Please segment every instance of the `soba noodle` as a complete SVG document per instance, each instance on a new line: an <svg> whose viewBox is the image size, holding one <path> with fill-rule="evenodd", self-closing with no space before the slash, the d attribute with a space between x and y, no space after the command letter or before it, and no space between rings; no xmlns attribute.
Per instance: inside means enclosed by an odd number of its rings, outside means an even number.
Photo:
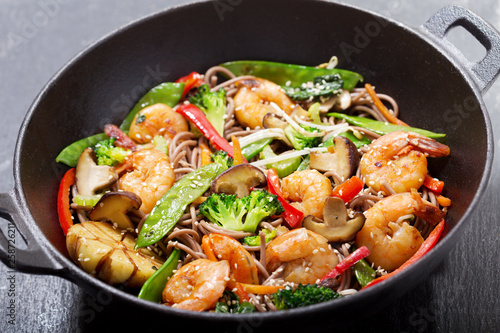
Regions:
<svg viewBox="0 0 500 333"><path fill-rule="evenodd" d="M178 268L194 260L207 258L202 247L203 236L213 233L224 234L237 240L256 235L250 232L229 230L208 221L200 214L200 205L209 194L208 192L188 206L174 228L161 241L147 247L161 257L167 258L175 248L182 250L182 254L178 264ZM226 92L226 112L224 120L224 137L229 141L232 136L242 139L260 130L242 127L235 116L235 105L234 98L239 89L235 85L238 81L253 78L253 76L236 76L224 67L215 66L206 71L204 80L213 92L223 88ZM203 136L197 136L188 130L177 133L169 142L168 155L176 182L202 166L202 153L200 147L208 145L208 140ZM283 216L270 220L260 222L261 230L258 234L261 246L242 245L254 259L259 274L260 284L267 286L281 285L285 284L284 273L284 264L270 272L266 266L266 245L264 229L281 234L288 230L285 225ZM354 88L350 94L351 104L346 113L378 120L384 122L388 121L384 115L374 104L365 88ZM386 196L383 192L375 190L368 185L347 204L350 214L366 211ZM342 296L356 293L361 287L349 268L340 275L336 289ZM342 124L360 139L363 135L372 140L379 138L379 134L361 127L349 125L345 120L324 116L321 121L332 126ZM434 227L423 220L412 215L404 215L397 222L404 221L413 225L425 239ZM276 311L276 307L267 295L250 294L249 296L258 311ZM340 261L344 260L350 253L349 249L354 245L354 241L340 243L329 244ZM147 216L139 210L129 216L136 225L135 230L122 231L139 235ZM399 113L398 103L391 97L384 94L376 94L387 105L391 114L397 117ZM87 222L89 208L72 203L70 208L75 212L80 222ZM434 205L439 206L436 195L422 186L420 196ZM328 171L323 174L334 184L340 184L346 180L334 171ZM387 182L381 184L390 195L396 193ZM367 145L357 149L362 157L368 150ZM283 144L273 142L272 147L284 151ZM384 270L379 267L374 267L378 275L386 274ZM361 168L359 167L354 174L361 178ZM113 184L113 191L119 191L118 184ZM228 79L219 83L221 74ZM77 195L76 187L73 185L73 197ZM310 102L302 102L305 108L310 106ZM257 156L248 162L256 161ZM253 138L249 137L247 142Z"/></svg>
<svg viewBox="0 0 500 333"><path fill-rule="evenodd" d="M204 235L211 233L219 233L238 239L253 235L248 232L228 230L205 220L199 213L197 204L192 204L179 221L176 228L161 241L150 248L167 258L174 247L183 250L184 254L177 267L179 267L193 260L206 257L201 248L201 240ZM231 72L224 68L215 66L209 69L205 75L205 82L210 85L212 92L221 88L226 89L227 107L224 130L224 135L227 140L233 135L239 138L255 133L259 129L252 130L241 127L234 116L234 103L233 98L237 91L234 84L240 80L252 78L252 76L235 77ZM181 132L176 135L170 144L169 155L177 180L201 166L201 159L198 146L203 143L208 144L205 137L196 138L192 132ZM267 271L265 263L265 243L264 234L260 232L261 246L243 246L254 256L261 278L261 283L264 285L283 284L283 266L271 272ZM368 117L386 122L387 120L374 105L364 88L355 88L351 93L351 106L347 112L363 117ZM367 210L385 196L369 187L367 187L348 204L349 209ZM340 276L340 284L337 291L345 295L354 293L360 288L357 280L352 278L351 270L347 270ZM256 307L257 311L276 311L275 307L268 296L250 294L250 298ZM348 242L341 244L334 244L334 250L340 262L349 255L349 248L355 242ZM396 101L388 95L378 94L379 98L388 104L393 114L397 117L399 110ZM417 217L413 225L426 237L433 227ZM356 131L372 139L377 139L380 135L366 129L349 125L351 130ZM283 218L279 218L273 221L261 223L261 227L272 230L279 227L283 223ZM341 177L331 170L323 174L335 182L342 182ZM424 189L422 195L424 199L429 198L432 203L437 203L433 193ZM333 125L345 122L332 117L323 119ZM219 84L218 74L223 74L230 78ZM391 193L395 193L387 183L383 186ZM383 270L378 268L377 275L385 274ZM367 150L363 147L359 151L361 155ZM356 174L360 175L359 167ZM406 216L401 219L410 218Z"/></svg>

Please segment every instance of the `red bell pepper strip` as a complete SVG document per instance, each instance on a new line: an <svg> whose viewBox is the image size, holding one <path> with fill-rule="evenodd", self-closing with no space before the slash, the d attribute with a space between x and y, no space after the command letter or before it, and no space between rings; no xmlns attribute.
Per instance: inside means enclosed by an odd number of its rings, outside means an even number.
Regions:
<svg viewBox="0 0 500 333"><path fill-rule="evenodd" d="M338 197L342 199L346 203L353 199L359 192L363 189L364 185L363 181L357 176L353 176L343 183L335 187L333 191L331 196Z"/></svg>
<svg viewBox="0 0 500 333"><path fill-rule="evenodd" d="M397 274L412 265L422 257L434 247L440 238L445 226L444 218L433 230L422 244L415 254L402 265L398 268L390 273L381 276L370 282L363 290L385 280Z"/></svg>
<svg viewBox="0 0 500 333"><path fill-rule="evenodd" d="M62 229L65 235L69 229L73 224L72 215L70 211L69 194L71 186L75 184L75 168L70 168L64 175L60 183L58 194L58 211L59 221Z"/></svg>
<svg viewBox="0 0 500 333"><path fill-rule="evenodd" d="M218 133L202 111L199 108L192 104L181 104L175 111L179 113L192 122L210 142L217 149L226 151L233 159L234 157L234 153L233 148L226 139L225 139ZM247 163L247 161L243 156L243 163Z"/></svg>
<svg viewBox="0 0 500 333"><path fill-rule="evenodd" d="M335 278L341 274L362 259L368 256L370 253L369 249L365 246L361 246L363 247L358 248L342 261L333 268L329 273L324 276L321 280L322 281L326 279Z"/></svg>
<svg viewBox="0 0 500 333"><path fill-rule="evenodd" d="M444 186L444 182L435 179L428 174L425 177L423 185L434 192L441 194Z"/></svg>
<svg viewBox="0 0 500 333"><path fill-rule="evenodd" d="M279 181L279 177L275 169L269 169L267 173L267 177L268 189L269 193L273 194L278 196L278 199L282 205L284 209L282 215L287 223L292 228L300 227L302 221L304 217L304 213L299 210L291 205L284 199L282 195Z"/></svg>
<svg viewBox="0 0 500 333"><path fill-rule="evenodd" d="M121 130L116 126L112 124L107 124L109 125L106 125L104 130L106 135L110 137L115 138L116 140L114 144L119 147L126 149L129 149L133 151L136 151L137 147L137 145Z"/></svg>
<svg viewBox="0 0 500 333"><path fill-rule="evenodd" d="M204 83L202 75L196 72L191 72L189 75L182 77L175 81L175 83L179 83L182 82L186 85L184 85L184 90L181 98L185 96L191 89L201 86Z"/></svg>

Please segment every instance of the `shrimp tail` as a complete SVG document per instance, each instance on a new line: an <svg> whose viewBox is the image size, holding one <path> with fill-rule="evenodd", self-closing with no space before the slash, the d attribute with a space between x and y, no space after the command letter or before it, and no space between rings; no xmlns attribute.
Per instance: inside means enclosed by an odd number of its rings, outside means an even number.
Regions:
<svg viewBox="0 0 500 333"><path fill-rule="evenodd" d="M409 143L416 149L425 153L429 154L430 157L442 157L450 155L450 148L446 145L438 142L430 138L424 136L418 135L411 135Z"/></svg>
<svg viewBox="0 0 500 333"><path fill-rule="evenodd" d="M429 223L430 223L434 226L438 223L445 217L446 213L441 210L436 206L426 200L422 199L417 190L415 189L411 189L411 194L416 203L415 215Z"/></svg>

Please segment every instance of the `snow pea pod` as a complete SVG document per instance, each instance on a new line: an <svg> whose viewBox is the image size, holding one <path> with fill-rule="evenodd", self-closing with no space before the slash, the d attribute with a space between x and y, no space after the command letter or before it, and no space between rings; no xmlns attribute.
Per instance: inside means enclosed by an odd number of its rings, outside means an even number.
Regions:
<svg viewBox="0 0 500 333"><path fill-rule="evenodd" d="M61 151L58 155L55 160L59 163L63 163L71 167L76 167L80 156L86 148L95 146L99 142L109 138L105 133L102 133L81 139L69 145Z"/></svg>
<svg viewBox="0 0 500 333"><path fill-rule="evenodd" d="M292 87L298 87L303 83L313 81L315 77L333 74L339 74L344 82L343 88L350 91L356 86L358 82L363 81L363 77L360 74L346 70L334 68L330 69L274 62L243 60L223 63L219 66L225 67L237 76L244 75L252 75L269 80L279 85L288 85Z"/></svg>
<svg viewBox="0 0 500 333"><path fill-rule="evenodd" d="M228 167L218 163L211 163L188 174L175 183L158 202L146 219L138 236L135 249L145 247L155 243L162 239L176 224L185 211L186 207L208 190L213 180Z"/></svg>
<svg viewBox="0 0 500 333"><path fill-rule="evenodd" d="M244 157L248 160L252 159L254 157L262 151L266 145L270 144L273 140L273 138L266 138L254 142L242 148L242 153Z"/></svg>
<svg viewBox="0 0 500 333"><path fill-rule="evenodd" d="M185 84L182 82L176 83L170 82L166 82L158 85L154 87L149 91L137 102L133 108L129 113L120 126L121 131L128 131L135 116L138 112L148 106L153 105L158 103L162 103L167 105L171 107L175 106L180 100L183 95L184 87Z"/></svg>
<svg viewBox="0 0 500 333"><path fill-rule="evenodd" d="M139 298L147 300L158 303L162 301L162 292L169 278L173 275L173 271L176 269L180 255L180 249L174 249L169 257L163 264L145 283L142 287L138 295Z"/></svg>
<svg viewBox="0 0 500 333"><path fill-rule="evenodd" d="M327 114L327 116L332 116L336 118L343 119L349 123L353 125L367 129L381 135L401 130L404 131L417 133L428 137L434 139L444 139L447 134L441 133L436 133L422 129L406 126L383 122L367 118L355 116L332 112Z"/></svg>
<svg viewBox="0 0 500 333"><path fill-rule="evenodd" d="M353 266L354 273L359 283L362 287L366 287L369 283L375 279L376 275L376 273L374 269L368 264L366 260L362 259L355 264Z"/></svg>

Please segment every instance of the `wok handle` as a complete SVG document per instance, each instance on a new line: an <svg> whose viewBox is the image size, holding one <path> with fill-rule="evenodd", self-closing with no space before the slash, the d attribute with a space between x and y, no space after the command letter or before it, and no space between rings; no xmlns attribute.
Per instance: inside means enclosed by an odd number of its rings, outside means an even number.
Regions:
<svg viewBox="0 0 500 333"><path fill-rule="evenodd" d="M17 271L27 273L59 275L64 268L51 257L48 251L41 246L25 222L17 202L16 192L9 193L0 193L0 260L12 271Z"/></svg>
<svg viewBox="0 0 500 333"><path fill-rule="evenodd" d="M447 51L466 69L478 87L480 91L484 94L498 76L500 72L500 33L490 24L476 14L465 8L455 5L451 5L442 8L431 17L421 28L425 34L429 34ZM452 28L457 26L461 26L474 36L485 48L487 52L484 58L477 62L470 62L450 41L445 38L448 31Z"/></svg>

